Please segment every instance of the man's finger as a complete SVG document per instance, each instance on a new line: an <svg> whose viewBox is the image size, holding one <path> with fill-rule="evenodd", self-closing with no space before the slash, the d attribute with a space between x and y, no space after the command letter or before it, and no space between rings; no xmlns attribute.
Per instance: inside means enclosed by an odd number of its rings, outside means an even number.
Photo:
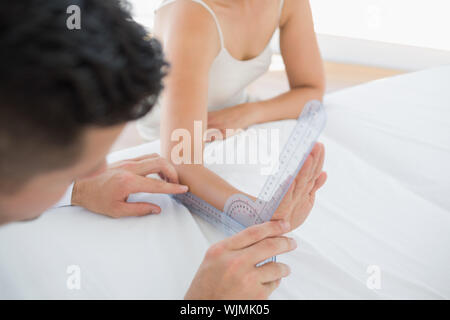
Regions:
<svg viewBox="0 0 450 320"><path fill-rule="evenodd" d="M248 247L268 237L271 237L283 234L284 233L289 232L290 226L288 222L283 220L279 220L275 221L271 221L256 225L250 227L240 232L226 240L228 247L233 250L237 250Z"/></svg>
<svg viewBox="0 0 450 320"><path fill-rule="evenodd" d="M147 154L134 158L128 160L131 161L139 161L148 159L152 159L159 158L160 156L160 155L156 153L151 153L153 154Z"/></svg>
<svg viewBox="0 0 450 320"><path fill-rule="evenodd" d="M274 290L278 288L281 282L281 279L280 279L264 284L264 287L267 291L267 296L269 296Z"/></svg>
<svg viewBox="0 0 450 320"><path fill-rule="evenodd" d="M257 264L265 260L274 256L294 250L297 246L296 241L291 238L280 236L274 237L268 237L245 249L243 249L247 251L247 255L252 263Z"/></svg>
<svg viewBox="0 0 450 320"><path fill-rule="evenodd" d="M161 212L161 208L158 206L154 204L145 202L130 202L128 203L123 203L118 210L119 212L119 216L144 216L150 214L157 214Z"/></svg>
<svg viewBox="0 0 450 320"><path fill-rule="evenodd" d="M183 185L171 183L156 179L143 177L141 176L137 176L131 188L131 193L137 193L141 192L150 193L178 194L188 192L188 187Z"/></svg>
<svg viewBox="0 0 450 320"><path fill-rule="evenodd" d="M275 281L282 278L287 277L290 273L290 269L288 265L281 263L274 262L270 262L263 265L258 268L257 269L258 274L260 282L263 283L267 283Z"/></svg>
<svg viewBox="0 0 450 320"><path fill-rule="evenodd" d="M132 170L136 175L146 176L150 174L156 173L168 179L172 183L178 183L178 175L175 168L170 162L163 158L149 158L151 159L146 159L136 162L133 166Z"/></svg>

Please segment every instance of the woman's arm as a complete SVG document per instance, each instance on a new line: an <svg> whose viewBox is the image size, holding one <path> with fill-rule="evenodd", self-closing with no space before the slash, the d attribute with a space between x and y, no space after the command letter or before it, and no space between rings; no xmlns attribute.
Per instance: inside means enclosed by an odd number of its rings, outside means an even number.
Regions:
<svg viewBox="0 0 450 320"><path fill-rule="evenodd" d="M250 125L263 122L298 118L306 102L313 99L322 100L325 89L325 79L323 65L314 29L311 10L308 0L285 0L280 26L280 46L290 87L289 91L271 99L252 103L248 103L210 113L208 127L222 129L228 128L232 129L248 127Z"/></svg>
<svg viewBox="0 0 450 320"><path fill-rule="evenodd" d="M180 183L189 186L189 191L206 201L218 209L223 210L226 200L235 193L242 193L217 175L200 164L195 164L195 160L202 160L204 143L202 137L196 137L194 130L194 121L200 121L202 129L206 131L207 119L207 101L209 68L220 49L220 43L214 22L208 12L195 3L180 1L160 10L157 15L155 23L155 33L162 41L166 55L171 67L165 82L165 89L162 96L161 125L161 149L163 156L175 164ZM316 190L322 186L326 177L322 172L324 150L322 146L316 145L298 177L298 183L294 183L280 206L279 214L273 219L285 219L291 222L291 227L295 228L305 219L312 206ZM180 143L179 139L173 140L171 136L179 130L189 134L190 140L186 149L180 154L177 147ZM296 209L291 211L293 203L291 195L295 190L299 190L303 193L301 205L295 203ZM177 164L180 157L188 158L189 163ZM287 212L296 212L291 215ZM183 152L189 152L188 156Z"/></svg>
<svg viewBox="0 0 450 320"><path fill-rule="evenodd" d="M208 75L210 66L220 49L220 41L214 21L210 14L198 4L190 1L179 1L159 10L156 16L155 25L155 35L162 41L166 57L170 64L170 69L165 81L165 89L162 96L161 121L161 154L175 164L180 180L184 184L188 185L190 191L215 207L222 210L228 197L239 192L224 180L200 164L194 164L203 158L203 139L194 135L194 121L200 121L203 132L206 130L207 120ZM188 148L180 154L175 147L182 141L172 139L172 134L181 131L190 135L190 141L186 141ZM189 160L185 164L177 164L179 156Z"/></svg>

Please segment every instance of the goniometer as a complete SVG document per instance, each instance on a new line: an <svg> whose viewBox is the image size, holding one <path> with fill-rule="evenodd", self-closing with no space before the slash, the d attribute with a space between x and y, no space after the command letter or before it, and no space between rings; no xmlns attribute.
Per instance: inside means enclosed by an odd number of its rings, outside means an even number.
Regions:
<svg viewBox="0 0 450 320"><path fill-rule="evenodd" d="M269 176L255 201L242 194L236 194L230 197L226 203L223 211L219 210L190 192L183 194L173 196L188 208L193 213L198 215L205 220L227 234L231 235L241 231L249 226L269 221L300 170L326 124L326 114L323 106L320 101L312 100L307 103L298 119L296 124L280 154L278 170L273 174Z"/></svg>

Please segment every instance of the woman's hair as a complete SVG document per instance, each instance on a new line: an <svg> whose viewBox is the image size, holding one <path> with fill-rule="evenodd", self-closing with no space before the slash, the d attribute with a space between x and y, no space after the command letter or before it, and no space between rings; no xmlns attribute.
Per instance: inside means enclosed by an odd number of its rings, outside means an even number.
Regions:
<svg viewBox="0 0 450 320"><path fill-rule="evenodd" d="M112 126L142 117L151 109L161 90L166 64L159 41L150 38L144 28L133 20L121 1L115 0L20 0L20 1L0 1L0 191L10 190L24 182L36 173L68 166L76 161L82 150L82 133L88 127ZM75 5L80 9L80 29L70 29L68 22L73 13L68 8Z"/></svg>

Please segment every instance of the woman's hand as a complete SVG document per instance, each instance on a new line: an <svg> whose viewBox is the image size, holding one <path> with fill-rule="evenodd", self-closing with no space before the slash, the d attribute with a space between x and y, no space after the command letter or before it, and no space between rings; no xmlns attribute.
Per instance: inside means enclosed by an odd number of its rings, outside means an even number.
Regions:
<svg viewBox="0 0 450 320"><path fill-rule="evenodd" d="M316 191L325 183L327 177L325 172L322 172L325 152L323 144L317 143L312 150L299 173L293 182L283 199L275 214L273 215L272 220L278 220L282 219L290 222L292 230L295 229L303 223L312 209L314 204Z"/></svg>
<svg viewBox="0 0 450 320"><path fill-rule="evenodd" d="M128 196L133 193L138 193L142 192L151 193L160 193L175 194L187 192L188 187L178 184L178 178L177 173L173 166L165 159L156 154L152 154L111 164L106 171L96 176L79 180L75 182L72 194L72 205L79 205L91 211L112 217L117 218L128 216L141 216L161 212L161 208L155 204L144 202L127 202ZM156 172L164 180L149 178L145 177Z"/></svg>
<svg viewBox="0 0 450 320"><path fill-rule="evenodd" d="M224 139L233 135L239 133L239 129L245 129L254 123L253 118L255 110L254 105L250 103L246 103L226 108L216 111L212 111L208 113L208 129L215 129L219 130L222 136L218 135L211 138L211 135L207 141L216 140L220 140L220 137ZM232 129L230 130L227 133L227 129Z"/></svg>

